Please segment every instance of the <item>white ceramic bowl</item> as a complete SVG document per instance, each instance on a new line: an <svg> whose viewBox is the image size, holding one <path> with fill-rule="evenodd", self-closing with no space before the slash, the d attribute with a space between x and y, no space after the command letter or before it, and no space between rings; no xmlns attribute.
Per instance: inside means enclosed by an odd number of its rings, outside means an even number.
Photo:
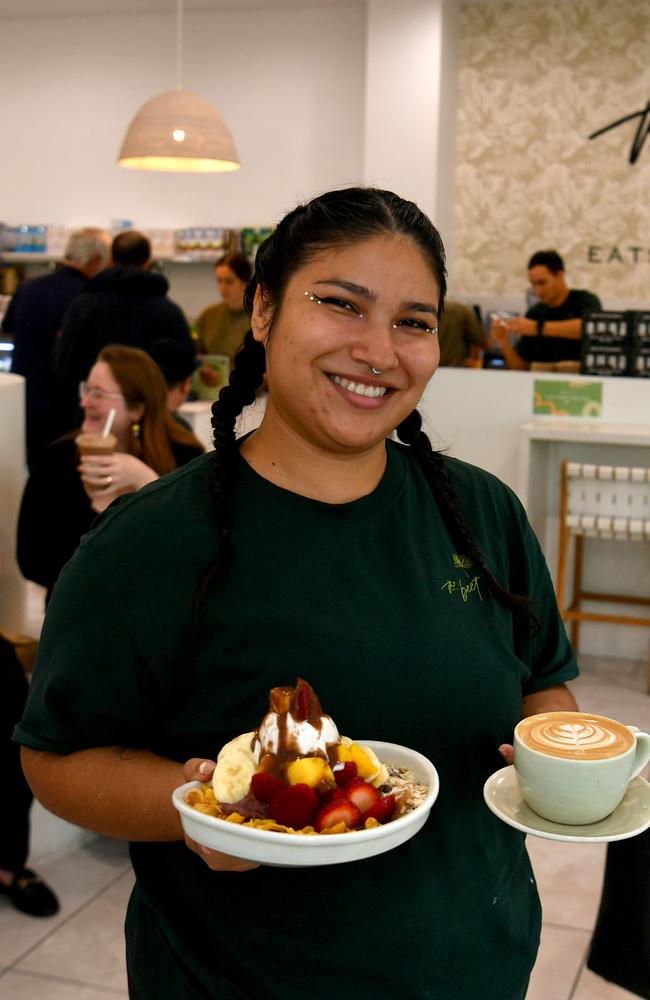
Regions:
<svg viewBox="0 0 650 1000"><path fill-rule="evenodd" d="M189 790L201 787L198 781L186 783L174 791L172 800L180 815L184 831L192 839L203 845L230 855L267 865L289 867L327 865L359 860L383 853L400 845L415 835L426 821L439 792L438 774L432 763L420 753L398 745L370 740L357 740L359 744L371 747L380 759L389 764L411 768L419 782L428 785L429 791L423 803L407 814L376 828L335 835L309 835L291 834L237 825L199 812L184 802Z"/></svg>

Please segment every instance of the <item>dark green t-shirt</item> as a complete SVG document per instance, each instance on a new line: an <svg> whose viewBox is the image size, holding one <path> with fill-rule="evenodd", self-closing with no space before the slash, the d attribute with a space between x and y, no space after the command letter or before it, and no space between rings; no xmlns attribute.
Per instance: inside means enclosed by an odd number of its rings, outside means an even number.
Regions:
<svg viewBox="0 0 650 1000"><path fill-rule="evenodd" d="M527 362L543 362L552 363L560 361L580 359L580 338L575 339L545 336L521 336L515 346L515 350ZM587 290L571 289L566 299L560 306L552 307L539 302L526 311L526 317L537 321L561 321L580 318L591 312L600 310L601 304L597 296Z"/></svg>
<svg viewBox="0 0 650 1000"><path fill-rule="evenodd" d="M514 649L511 615L490 596L480 572L452 544L424 478L406 448L389 442L387 471L374 493L348 504L330 505L297 496L266 482L240 458L232 500L235 563L227 579L208 594L199 636L192 636L191 595L199 574L214 554L218 533L209 492L210 454L121 501L85 539L55 588L45 622L29 705L15 736L33 748L60 753L98 745L144 746L182 762L191 756L214 756L227 740L256 726L267 708L268 690L305 676L343 733L357 739L376 738L413 747L432 759L440 774L441 790L427 825L410 842L384 855L355 863L306 869L260 868L244 873L213 873L182 843L132 844L131 853L137 880L127 919L127 948L132 994L142 1000L171 997L264 1000L344 1000L370 996L385 1000L522 1000L539 941L540 910L523 835L497 820L483 802L482 784L503 762L496 747L511 738L524 695L572 678L578 673L540 549L517 498L492 475L452 459L447 461L467 516L495 574L513 590L534 594L543 626L536 639Z"/></svg>

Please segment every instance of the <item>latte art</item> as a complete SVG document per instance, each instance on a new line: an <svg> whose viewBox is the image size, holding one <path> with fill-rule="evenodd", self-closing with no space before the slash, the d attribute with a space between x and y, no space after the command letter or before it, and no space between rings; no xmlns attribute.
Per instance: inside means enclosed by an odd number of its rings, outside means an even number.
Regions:
<svg viewBox="0 0 650 1000"><path fill-rule="evenodd" d="M623 754L634 746L634 736L625 726L612 720L597 716L582 713L557 712L535 716L521 722L518 727L518 734L521 741L531 749L553 756L584 760L609 758Z"/></svg>

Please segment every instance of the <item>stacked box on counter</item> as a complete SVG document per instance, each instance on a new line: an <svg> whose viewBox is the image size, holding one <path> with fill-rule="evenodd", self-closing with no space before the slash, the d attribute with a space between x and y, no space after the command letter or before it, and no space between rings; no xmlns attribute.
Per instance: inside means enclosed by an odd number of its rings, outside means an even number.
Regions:
<svg viewBox="0 0 650 1000"><path fill-rule="evenodd" d="M639 377L650 378L650 312L637 312L630 313L631 318L629 361L629 374Z"/></svg>
<svg viewBox="0 0 650 1000"><path fill-rule="evenodd" d="M583 321L581 345L581 374L592 375L624 376L629 374L630 312L600 311L589 314Z"/></svg>

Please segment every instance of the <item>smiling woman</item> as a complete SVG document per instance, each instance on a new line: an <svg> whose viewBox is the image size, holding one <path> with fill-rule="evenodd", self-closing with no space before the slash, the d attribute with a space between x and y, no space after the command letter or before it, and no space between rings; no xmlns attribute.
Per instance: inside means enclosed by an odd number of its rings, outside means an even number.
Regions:
<svg viewBox="0 0 650 1000"><path fill-rule="evenodd" d="M273 305L263 285L255 293L251 322L254 339L265 347L269 397L262 428L242 446L242 453L254 469L274 483L301 494L333 503L344 502L372 492L384 472L386 460L385 439L416 406L439 361L439 347L433 328L440 300L439 281L415 242L402 234L386 234L321 251L289 277L280 304ZM355 456L344 480L331 477L329 470L332 454ZM317 288L320 294L304 293L308 288ZM413 308L423 302L432 303L427 307ZM323 482L330 485L323 494Z"/></svg>
<svg viewBox="0 0 650 1000"><path fill-rule="evenodd" d="M16 732L31 785L46 807L83 827L130 840L136 882L127 917L127 960L131 995L141 1000L165 997L313 1000L407 1000L523 1000L539 940L540 908L522 834L501 822L483 805L482 788L489 775L500 768L520 715L576 705L563 683L578 672L539 546L514 495L490 474L432 451L416 406L439 361L437 323L445 297L444 251L437 230L417 206L388 191L354 188L326 193L289 213L258 252L246 299L252 325L213 411L214 451L108 511L63 573L47 614L27 712ZM264 715L269 689L293 684L297 676L309 680L349 732L410 747L432 760L441 778L440 794L429 820L412 840L383 855L331 866L286 869L207 849L183 834L170 794L186 781L210 780L218 751ZM257 432L236 441L234 423L265 379L269 387L265 416Z"/></svg>
<svg viewBox="0 0 650 1000"><path fill-rule="evenodd" d="M17 558L23 576L46 587L49 596L63 566L70 558L97 515L119 496L140 488L202 453L202 446L192 433L173 419L167 408L167 390L161 371L151 357L143 351L121 345L107 345L79 387L80 403L84 418L79 431L95 438L90 454L81 455L75 443L78 430L64 436L48 446L33 467L22 498L17 533ZM108 421L112 421L111 446L97 455L96 439L100 437Z"/></svg>

